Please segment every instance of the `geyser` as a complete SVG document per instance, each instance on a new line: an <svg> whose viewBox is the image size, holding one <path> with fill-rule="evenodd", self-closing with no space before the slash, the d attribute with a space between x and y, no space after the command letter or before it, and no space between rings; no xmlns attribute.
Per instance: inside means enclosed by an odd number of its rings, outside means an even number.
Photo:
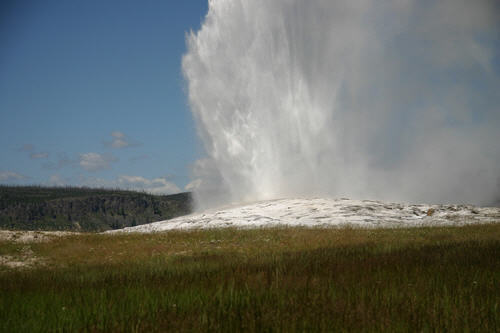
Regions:
<svg viewBox="0 0 500 333"><path fill-rule="evenodd" d="M290 196L323 195L419 202L464 202L486 204L499 195L500 158L500 63L499 58L500 12L496 1L445 0L441 1L399 0L368 0L348 1L320 0L210 0L208 13L199 31L187 35L188 50L183 59L183 70L187 83L188 99L207 155L193 166L196 199L201 206Z"/></svg>

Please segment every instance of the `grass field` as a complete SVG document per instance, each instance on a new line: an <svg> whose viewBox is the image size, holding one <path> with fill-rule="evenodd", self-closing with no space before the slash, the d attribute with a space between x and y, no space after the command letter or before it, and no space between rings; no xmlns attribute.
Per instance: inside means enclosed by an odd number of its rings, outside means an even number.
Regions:
<svg viewBox="0 0 500 333"><path fill-rule="evenodd" d="M37 263L30 267L14 269L0 266L0 332L66 331L111 332L217 331L284 332L302 331L439 332L448 331L491 332L500 331L500 224L464 227L362 230L348 229L275 229L241 230L228 229L150 234L122 234L114 235L84 234L58 238L47 242L23 244L6 241L0 242L0 256L26 256L27 249Z"/></svg>

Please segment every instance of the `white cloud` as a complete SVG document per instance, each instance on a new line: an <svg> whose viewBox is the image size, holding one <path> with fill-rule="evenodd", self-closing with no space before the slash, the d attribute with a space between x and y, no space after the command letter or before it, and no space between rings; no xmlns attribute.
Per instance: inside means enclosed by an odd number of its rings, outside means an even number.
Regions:
<svg viewBox="0 0 500 333"><path fill-rule="evenodd" d="M119 131L114 131L111 133L111 137L112 136L115 138L124 138L125 136L125 134Z"/></svg>
<svg viewBox="0 0 500 333"><path fill-rule="evenodd" d="M124 188L136 190L142 190L154 194L168 194L177 193L181 191L177 185L167 180L166 178L162 177L152 179L148 179L144 177L140 176L133 176L123 175L119 177L117 182L120 188Z"/></svg>
<svg viewBox="0 0 500 333"><path fill-rule="evenodd" d="M107 169L109 169L112 163L117 161L117 158L110 154L101 154L93 152L88 152L90 153L79 154L79 164L84 170L92 172Z"/></svg>
<svg viewBox="0 0 500 333"><path fill-rule="evenodd" d="M31 153L30 156L31 159L43 159L48 158L49 154L46 152L42 152L38 153Z"/></svg>
<svg viewBox="0 0 500 333"><path fill-rule="evenodd" d="M28 179L29 177L23 175L15 172L7 171L3 171L1 172L0 173L0 181L16 181Z"/></svg>
<svg viewBox="0 0 500 333"><path fill-rule="evenodd" d="M195 179L186 185L184 189L186 191L196 191L202 184L202 180L200 179Z"/></svg>
<svg viewBox="0 0 500 333"><path fill-rule="evenodd" d="M180 188L175 184L164 177L160 177L151 179L140 176L122 175L117 178L112 180L92 177L80 179L80 185L94 187L113 188L117 188L138 191L142 191L153 194L162 195L177 193L181 192Z"/></svg>
<svg viewBox="0 0 500 333"><path fill-rule="evenodd" d="M58 174L53 174L45 183L46 185L53 186L63 186L67 185L76 186L84 186L96 188L120 189L144 192L157 195L167 195L181 192L181 189L174 183L170 181L166 177L148 178L140 176L121 175L113 179L107 179L96 177L81 175L75 179L64 177ZM0 173L1 178L2 173Z"/></svg>
<svg viewBox="0 0 500 333"><path fill-rule="evenodd" d="M123 148L138 146L141 144L134 142L132 142L123 132L117 131L113 131L112 133L111 131L112 141L108 142L105 142L105 145L109 147L118 149Z"/></svg>
<svg viewBox="0 0 500 333"><path fill-rule="evenodd" d="M61 186L68 185L68 181L64 179L59 175L57 174L53 174L55 175L51 175L48 182L48 185L53 186Z"/></svg>

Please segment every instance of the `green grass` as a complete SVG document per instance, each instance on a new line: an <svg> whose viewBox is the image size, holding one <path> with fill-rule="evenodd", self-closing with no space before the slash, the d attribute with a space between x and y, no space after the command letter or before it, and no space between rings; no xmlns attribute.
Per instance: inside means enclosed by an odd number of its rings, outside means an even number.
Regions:
<svg viewBox="0 0 500 333"><path fill-rule="evenodd" d="M216 230L152 234L106 235L86 234L58 239L47 243L31 244L34 255L44 259L45 264L31 269L3 269L0 273L0 332L66 331L113 332L156 331L246 331L265 332L322 331L417 332L452 331L489 332L500 331L500 224L461 227L379 230L327 229L302 229ZM4 242L0 246L5 253L19 249Z"/></svg>

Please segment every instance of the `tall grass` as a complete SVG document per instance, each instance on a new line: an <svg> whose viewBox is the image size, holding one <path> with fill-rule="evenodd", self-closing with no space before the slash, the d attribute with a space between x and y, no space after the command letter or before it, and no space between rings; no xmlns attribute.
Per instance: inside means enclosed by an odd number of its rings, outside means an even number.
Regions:
<svg viewBox="0 0 500 333"><path fill-rule="evenodd" d="M447 331L494 332L500 330L500 224L462 227L384 230L308 229L215 230L153 234L105 235L84 235L59 239L46 243L30 245L35 254L44 258L45 266L21 270L3 270L0 274L0 330L7 332L62 331L114 332L161 331L280 331Z"/></svg>

